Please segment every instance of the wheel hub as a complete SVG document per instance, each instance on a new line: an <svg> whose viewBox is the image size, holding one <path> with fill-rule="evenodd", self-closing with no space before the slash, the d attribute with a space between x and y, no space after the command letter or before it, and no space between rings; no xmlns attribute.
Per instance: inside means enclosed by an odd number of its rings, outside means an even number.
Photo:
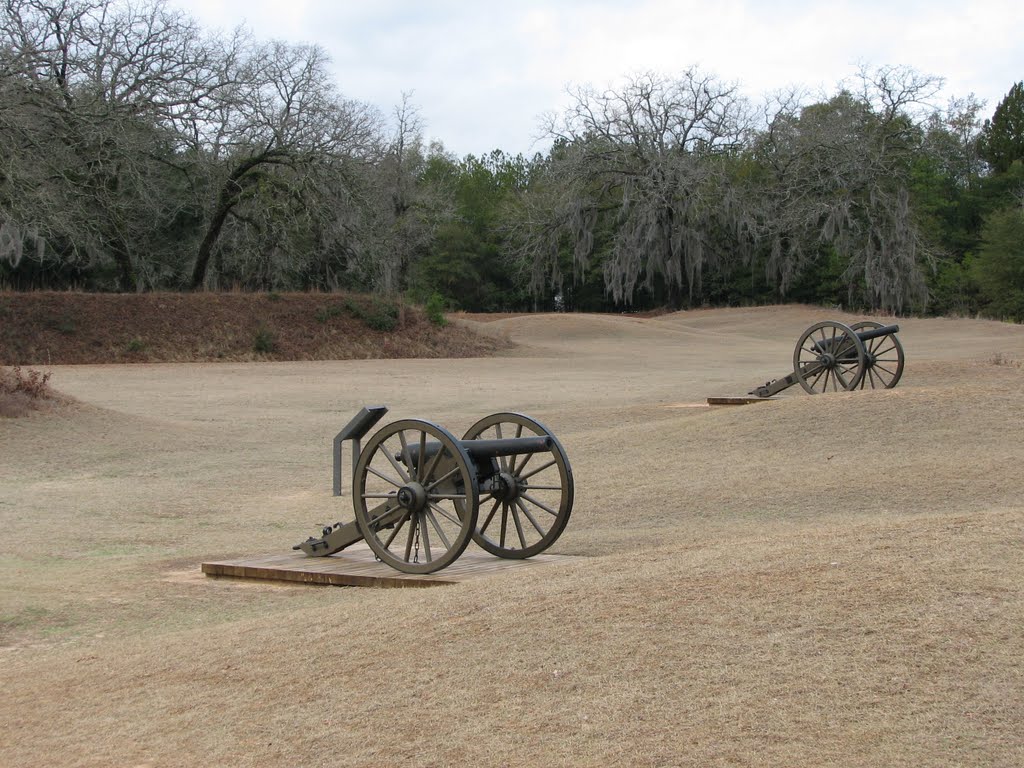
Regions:
<svg viewBox="0 0 1024 768"><path fill-rule="evenodd" d="M427 496L425 489L420 483L412 482L403 486L398 490L397 497L397 501L402 508L416 512L421 510L426 506Z"/></svg>
<svg viewBox="0 0 1024 768"><path fill-rule="evenodd" d="M525 482L519 481L508 472L499 472L496 478L495 486L492 492L493 497L501 501L509 501L518 497L521 486L525 486Z"/></svg>

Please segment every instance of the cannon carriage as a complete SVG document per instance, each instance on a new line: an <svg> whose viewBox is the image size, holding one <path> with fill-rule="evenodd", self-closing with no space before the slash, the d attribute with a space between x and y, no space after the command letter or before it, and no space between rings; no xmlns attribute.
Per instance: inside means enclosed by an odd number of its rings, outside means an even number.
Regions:
<svg viewBox="0 0 1024 768"><path fill-rule="evenodd" d="M566 453L557 438L540 422L519 413L499 412L477 421L460 440L438 424L418 419L403 419L383 426L362 445L363 438L387 412L386 406L364 407L334 439L334 496L342 495L343 455L345 443L351 443L354 521L323 526L320 534L292 547L311 556L328 556L364 539L379 560L405 573L431 573L452 564L472 541L494 556L517 559L530 557L547 549L561 535L570 517L574 492L572 472Z"/></svg>
<svg viewBox="0 0 1024 768"><path fill-rule="evenodd" d="M797 342L793 356L793 372L781 378L771 380L747 393L760 398L768 398L798 383L810 394L861 389L893 388L901 378L904 366L904 350L897 336L899 325L885 325L872 321L860 321L848 326L835 321L822 321L806 329Z"/></svg>

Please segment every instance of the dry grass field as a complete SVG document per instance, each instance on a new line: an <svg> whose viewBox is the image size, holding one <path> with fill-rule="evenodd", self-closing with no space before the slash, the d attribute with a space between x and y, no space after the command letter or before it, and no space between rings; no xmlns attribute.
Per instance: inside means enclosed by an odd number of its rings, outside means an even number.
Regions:
<svg viewBox="0 0 1024 768"><path fill-rule="evenodd" d="M1024 327L965 319L900 319L908 367L897 389L809 396L795 387L771 402L739 407L701 407L709 395L735 395L789 371L796 338L817 319L858 319L813 307L694 311L650 318L564 315L460 321L519 345L495 358L54 366L50 384L74 402L0 426L0 766L932 766L1022 766L1024 750ZM324 522L352 519L349 501L331 497L330 440L361 404L391 405L391 417L428 417L459 433L488 412L517 409L545 421L567 448L576 478L576 504L567 531L550 551L579 557L570 562L421 591L276 585L203 577L201 561L285 551Z"/></svg>

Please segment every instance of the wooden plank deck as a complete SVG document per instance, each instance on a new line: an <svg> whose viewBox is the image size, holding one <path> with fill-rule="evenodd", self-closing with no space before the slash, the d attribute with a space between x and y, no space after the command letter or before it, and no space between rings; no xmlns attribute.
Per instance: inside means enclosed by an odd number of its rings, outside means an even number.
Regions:
<svg viewBox="0 0 1024 768"><path fill-rule="evenodd" d="M542 554L523 560L501 559L476 548L467 549L453 564L442 570L431 574L404 574L376 560L366 544L356 544L339 553L328 557L310 557L301 552L278 553L249 558L202 563L202 572L209 576L276 580L311 584L343 586L398 587L427 587L453 584L515 569L532 568L575 560L575 556L548 554Z"/></svg>

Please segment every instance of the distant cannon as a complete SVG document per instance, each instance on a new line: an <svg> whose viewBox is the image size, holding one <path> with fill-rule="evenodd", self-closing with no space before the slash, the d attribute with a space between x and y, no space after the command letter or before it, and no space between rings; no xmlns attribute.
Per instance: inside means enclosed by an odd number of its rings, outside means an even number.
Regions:
<svg viewBox="0 0 1024 768"><path fill-rule="evenodd" d="M869 388L893 388L901 378L904 366L904 352L897 335L900 326L882 324L872 321L859 321L849 326L833 321L823 321L813 325L802 334L794 351L793 360L793 372L782 378L771 380L748 393L763 398L770 397L798 383L809 393L814 394L830 391L845 391Z"/></svg>
<svg viewBox="0 0 1024 768"><path fill-rule="evenodd" d="M434 423L416 419L397 420L379 429L361 449L361 440L388 411L384 406L364 407L334 439L334 496L342 495L342 453L344 442L352 442L352 493L355 521L324 526L320 534L292 547L311 556L328 556L364 539L379 560L405 573L430 573L448 566L462 554L471 539L491 554L505 558L527 558L546 550L561 535L570 517L574 493L572 470L562 445L540 422L522 414L502 412L487 416L472 426L461 440Z"/></svg>

